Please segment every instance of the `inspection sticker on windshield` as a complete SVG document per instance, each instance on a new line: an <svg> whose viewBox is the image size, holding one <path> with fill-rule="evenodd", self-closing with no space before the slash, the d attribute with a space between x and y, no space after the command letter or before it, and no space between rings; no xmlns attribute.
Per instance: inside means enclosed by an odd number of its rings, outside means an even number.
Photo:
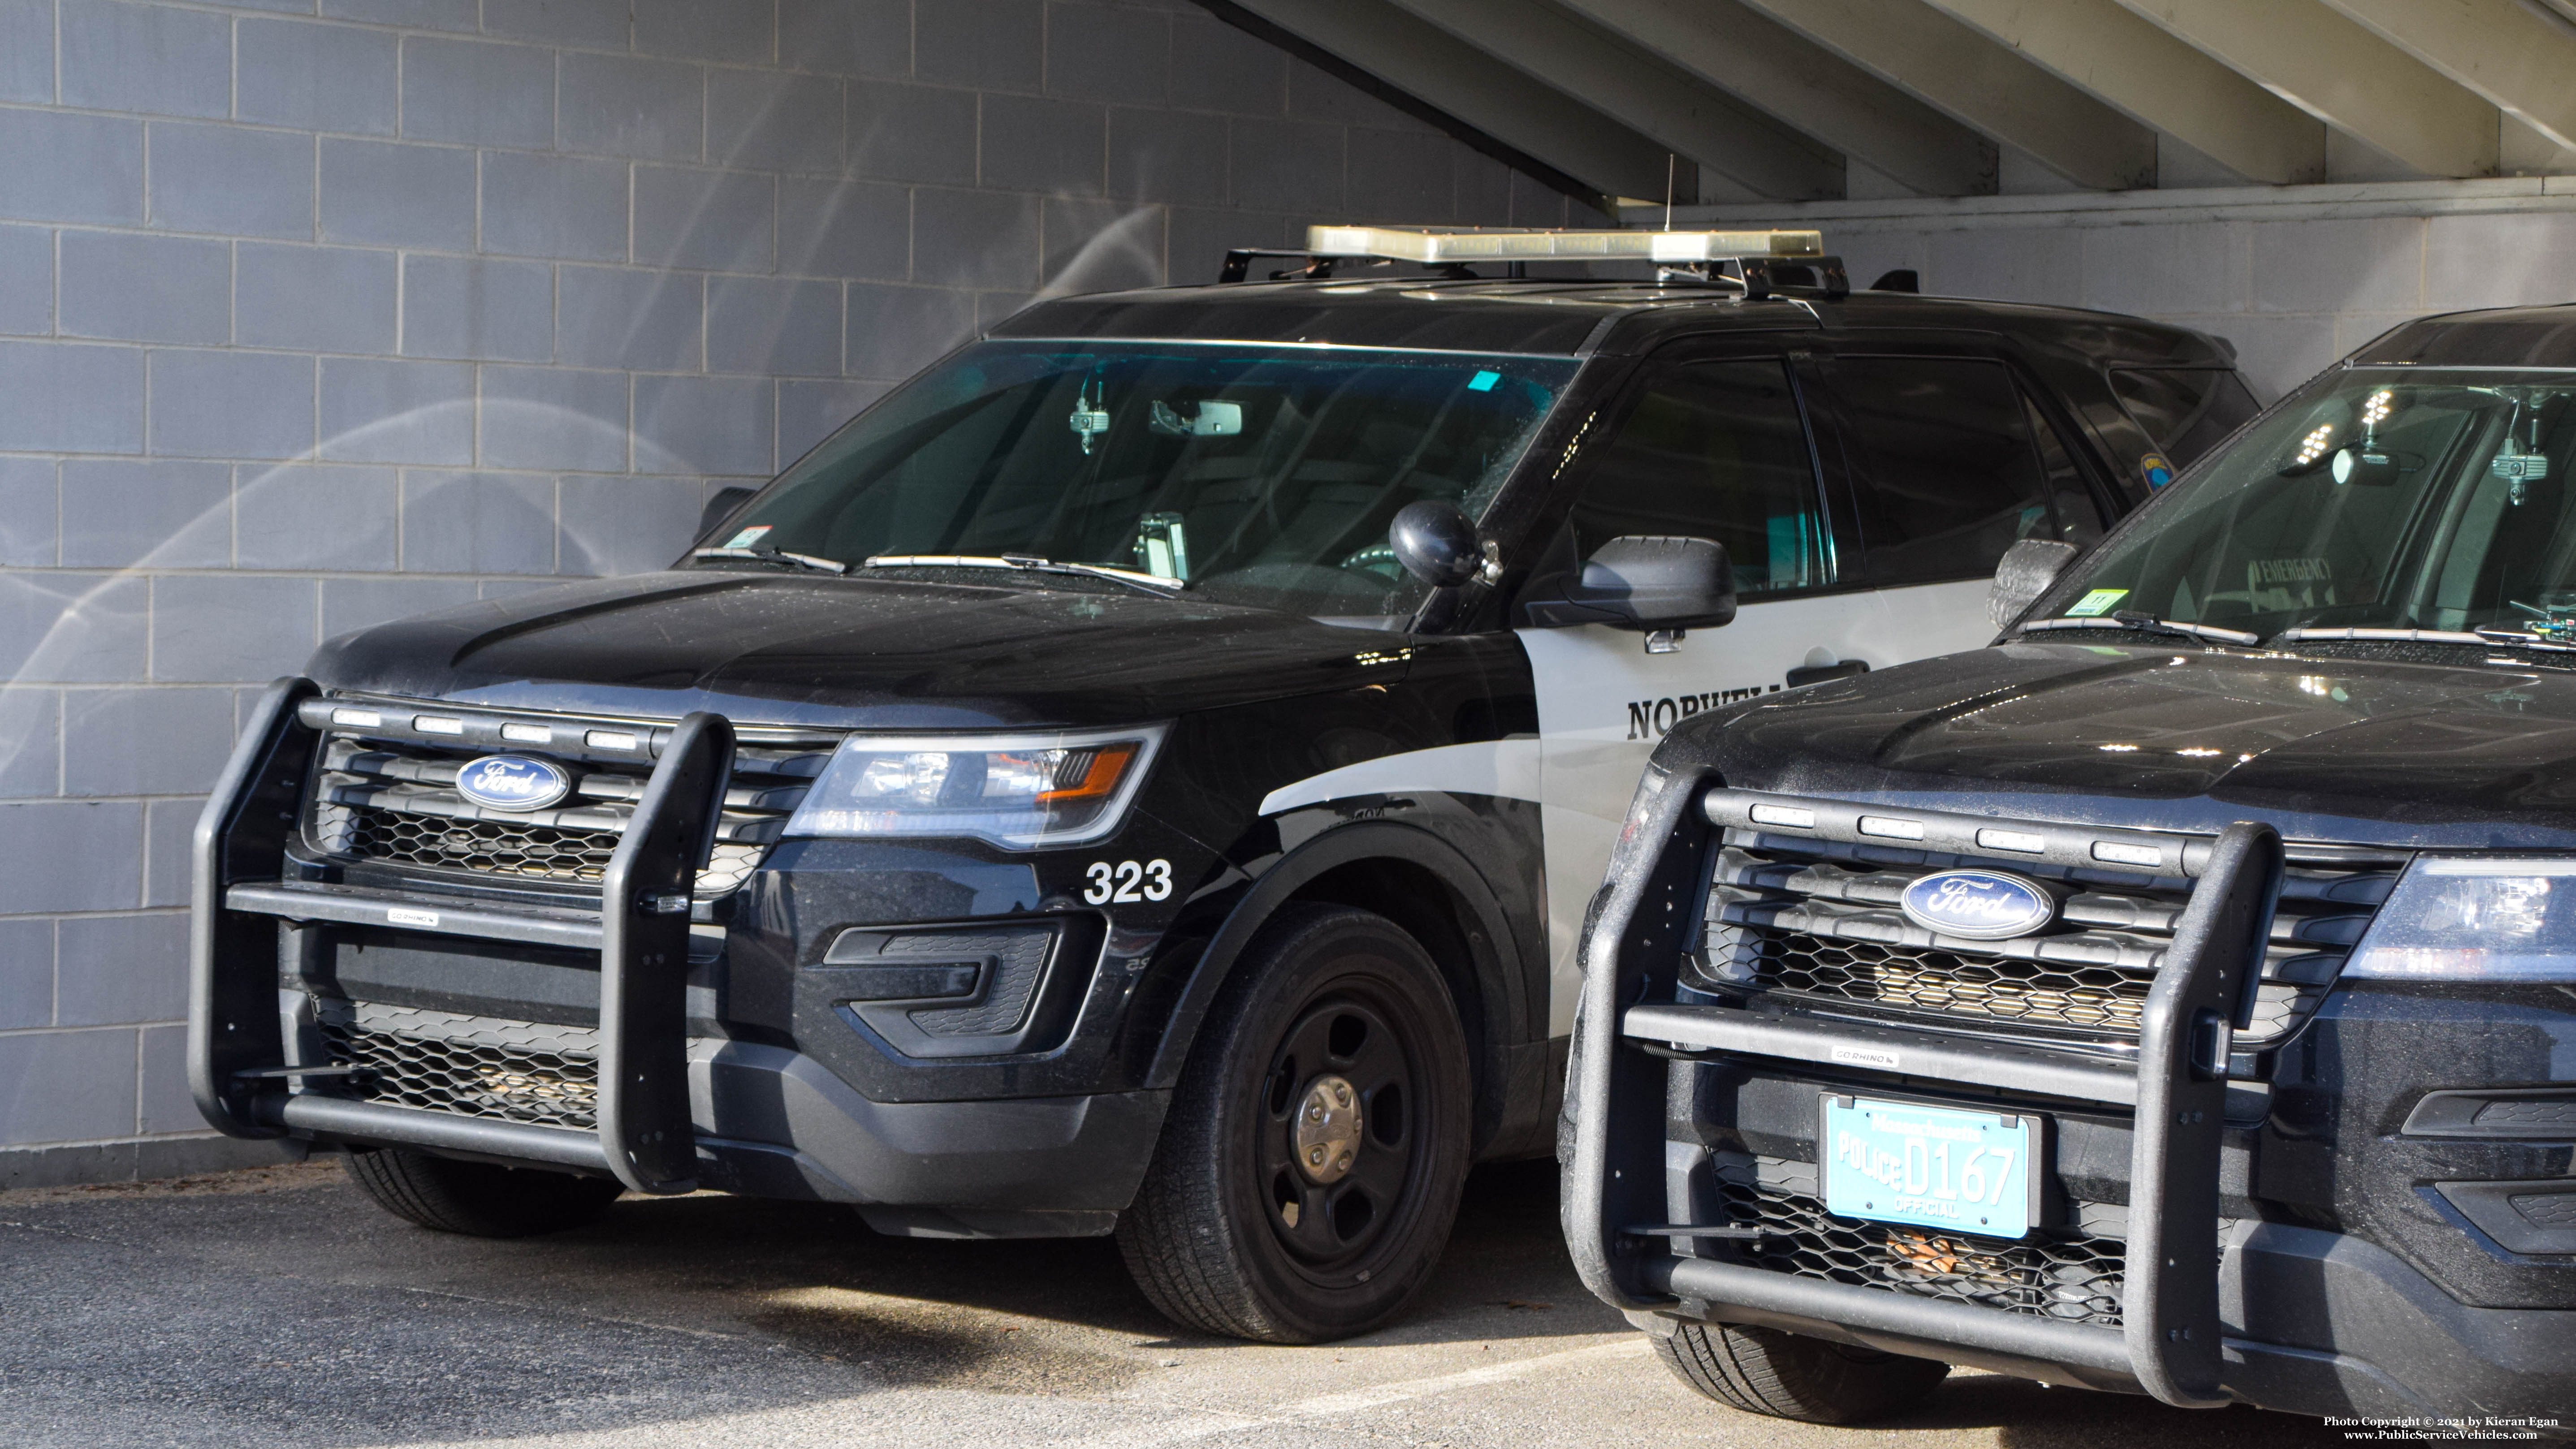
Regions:
<svg viewBox="0 0 2576 1449"><path fill-rule="evenodd" d="M1827 1211L1838 1216L2008 1238L2021 1238L2029 1232L2036 1198L2031 1160L2039 1138L2036 1118L1827 1095L1823 1099L1818 1150Z"/></svg>
<svg viewBox="0 0 2576 1449"><path fill-rule="evenodd" d="M2118 604L2130 591L2125 589L2096 589L2088 593L2073 605L2065 610L2065 617L2092 617L2106 613Z"/></svg>
<svg viewBox="0 0 2576 1449"><path fill-rule="evenodd" d="M751 548L774 529L772 525L757 525L744 528L730 538L722 547L737 549Z"/></svg>

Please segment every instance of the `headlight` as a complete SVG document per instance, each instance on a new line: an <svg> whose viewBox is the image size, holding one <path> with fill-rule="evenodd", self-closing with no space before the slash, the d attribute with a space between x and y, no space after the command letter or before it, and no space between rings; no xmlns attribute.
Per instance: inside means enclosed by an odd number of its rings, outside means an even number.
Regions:
<svg viewBox="0 0 2576 1449"><path fill-rule="evenodd" d="M1116 830L1146 773L1166 728L1158 725L1112 731L991 736L861 735L846 739L786 826L788 837L976 837L1014 848L1072 844L1102 838Z"/></svg>
<svg viewBox="0 0 2576 1449"><path fill-rule="evenodd" d="M2417 861L2384 904L2343 974L2348 977L2425 980L2576 980L2576 859L2435 857Z"/></svg>

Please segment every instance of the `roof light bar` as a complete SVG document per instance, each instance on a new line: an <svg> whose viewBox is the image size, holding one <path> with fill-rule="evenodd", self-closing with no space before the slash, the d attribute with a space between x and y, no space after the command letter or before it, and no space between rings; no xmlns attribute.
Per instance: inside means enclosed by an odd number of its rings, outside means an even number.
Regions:
<svg viewBox="0 0 2576 1449"><path fill-rule="evenodd" d="M1378 257L1436 265L1483 261L1577 260L1635 260L1668 263L1694 263L1744 258L1806 259L1822 257L1822 233L1809 230L1702 231L1577 230L1441 230L1383 227L1318 225L1307 229L1307 252L1320 257Z"/></svg>

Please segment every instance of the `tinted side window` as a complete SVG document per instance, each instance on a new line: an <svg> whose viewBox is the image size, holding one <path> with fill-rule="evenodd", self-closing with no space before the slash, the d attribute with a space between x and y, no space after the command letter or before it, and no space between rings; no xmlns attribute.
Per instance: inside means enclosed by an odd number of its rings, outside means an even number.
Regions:
<svg viewBox="0 0 2576 1449"><path fill-rule="evenodd" d="M2114 391L2132 418L2177 468L2185 467L2261 410L2238 374L2225 370L2122 368L2108 374Z"/></svg>
<svg viewBox="0 0 2576 1449"><path fill-rule="evenodd" d="M1838 388L1864 471L1856 487L1872 583L1881 585L1968 578L1991 573L2004 551L2021 538L2057 536L2028 410L2006 367L1992 360L1945 358L1845 357L1836 364Z"/></svg>
<svg viewBox="0 0 2576 1449"><path fill-rule="evenodd" d="M2102 538L2104 528L2101 510L2070 447L2034 403L2026 400L2032 434L2039 447L2043 471L2048 481L2050 505L2058 523L2058 538L2086 547Z"/></svg>
<svg viewBox="0 0 2576 1449"><path fill-rule="evenodd" d="M1578 556L1587 557L1609 539L1625 535L1676 535L1710 538L1726 546L1742 594L1820 586L1831 582L1826 529L1808 439L1785 363L1775 360L1701 362L1672 368L1653 378L1586 483L1572 515Z"/></svg>

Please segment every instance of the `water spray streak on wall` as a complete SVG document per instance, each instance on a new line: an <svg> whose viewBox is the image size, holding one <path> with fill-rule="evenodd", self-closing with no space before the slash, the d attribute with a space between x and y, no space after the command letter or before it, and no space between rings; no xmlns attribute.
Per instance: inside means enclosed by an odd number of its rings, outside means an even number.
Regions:
<svg viewBox="0 0 2576 1449"><path fill-rule="evenodd" d="M181 1084L186 836L249 693L343 630L577 576L654 568L678 554L710 489L766 478L887 386L1036 294L1212 279L1225 246L1290 242L1312 220L1558 224L1563 199L1177 0L661 0L550 8L459 0L269 0L255 8L45 0L0 4L0 1183L104 1177L218 1162Z"/></svg>

